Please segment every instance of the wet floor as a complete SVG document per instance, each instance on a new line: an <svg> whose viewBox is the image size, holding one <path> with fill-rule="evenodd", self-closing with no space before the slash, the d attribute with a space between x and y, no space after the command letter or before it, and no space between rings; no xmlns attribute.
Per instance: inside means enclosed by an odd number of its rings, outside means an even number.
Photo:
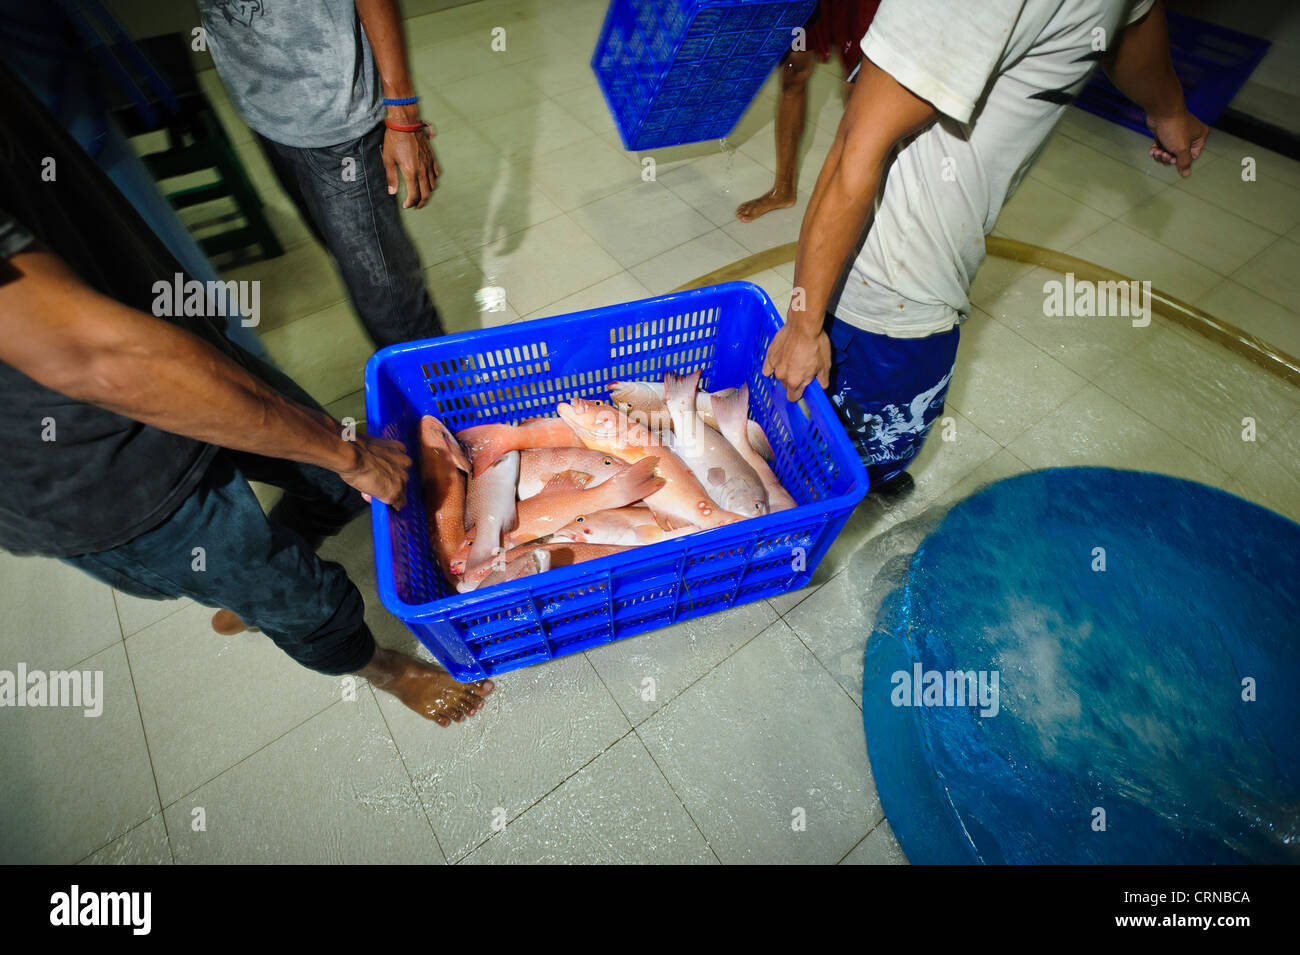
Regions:
<svg viewBox="0 0 1300 955"><path fill-rule="evenodd" d="M53 561L0 557L0 609L7 622L0 665L103 670L105 712L6 710L0 739L0 859L7 861L415 861L904 862L882 814L864 747L860 701L863 646L880 597L874 573L918 542L927 509L959 499L987 481L1050 465L1087 464L1154 470L1219 486L1300 520L1300 390L1180 327L1045 316L1045 285L1061 275L991 258L978 275L945 418L914 466L911 495L862 505L808 589L504 676L480 717L446 731L425 723L385 695L301 670L256 633L224 638L208 630L210 611L183 601L156 604L119 594ZM728 142L626 154L587 66L605 4L594 0L487 0L408 21L416 80L436 123L444 179L430 207L406 214L447 324L458 329L555 314L663 293L699 275L792 240L839 115L835 75L828 68L815 75L798 205L744 226L732 218L736 204L771 187L773 94L770 83ZM1300 164L1218 133L1189 181L1149 164L1142 137L1072 109L997 226L1000 233L1136 275L1295 354L1300 352ZM363 419L359 372L371 352L324 253L311 242L210 73L204 76L288 250L273 266L243 265L228 277L263 279L261 338L279 363L337 415ZM348 567L366 595L370 625L383 644L414 649L414 639L378 605L366 517L322 550ZM790 263L752 277L784 308L792 286ZM507 27L507 53L490 51L490 30ZM1257 159L1257 180L1241 182L1243 156Z"/></svg>

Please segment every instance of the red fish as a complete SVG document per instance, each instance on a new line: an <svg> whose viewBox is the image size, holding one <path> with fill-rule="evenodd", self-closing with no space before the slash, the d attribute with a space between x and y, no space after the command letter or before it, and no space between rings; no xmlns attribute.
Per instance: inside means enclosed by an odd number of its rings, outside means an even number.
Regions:
<svg viewBox="0 0 1300 955"><path fill-rule="evenodd" d="M532 419L518 424L495 423L470 427L458 433L458 437L471 454L474 477L479 475L507 452L534 449L583 446L571 429L558 417Z"/></svg>

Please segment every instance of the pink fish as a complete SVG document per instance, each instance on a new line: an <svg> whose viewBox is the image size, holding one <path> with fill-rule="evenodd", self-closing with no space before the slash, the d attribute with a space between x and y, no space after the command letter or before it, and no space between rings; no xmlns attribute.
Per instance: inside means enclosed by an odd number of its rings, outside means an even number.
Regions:
<svg viewBox="0 0 1300 955"><path fill-rule="evenodd" d="M468 484L466 504L466 531L473 530L472 542L466 555L466 572L489 560L500 551L503 533L512 530L517 524L515 494L519 465L519 453L511 450L487 468L481 475L471 477Z"/></svg>
<svg viewBox="0 0 1300 955"><path fill-rule="evenodd" d="M643 424L652 432L666 430L672 427L671 420L664 398L664 387L662 382L639 381L613 381L609 387L611 398L615 405L629 412L630 418ZM696 411L702 421L719 431L713 403L713 398L729 396L737 389L729 388L713 392L698 391L696 395ZM747 423L747 433L751 447L767 460L774 460L774 455L767 438L760 425L753 420Z"/></svg>
<svg viewBox="0 0 1300 955"><path fill-rule="evenodd" d="M581 515L550 537L550 541L563 541L630 546L646 545L696 532L700 529L692 525L673 530L666 529L657 522L649 510L637 506L604 510L588 515Z"/></svg>
<svg viewBox="0 0 1300 955"><path fill-rule="evenodd" d="M424 415L420 423L420 470L423 494L432 548L444 572L450 576L453 558L465 540L466 473L470 465L456 439L439 419L431 415Z"/></svg>
<svg viewBox="0 0 1300 955"><path fill-rule="evenodd" d="M596 487L573 488L571 479L557 487L548 486L542 493L520 502L517 508L517 528L505 538L508 545L516 545L545 536L563 527L579 515L624 506L652 495L663 487L667 481L654 472L660 460L656 457L647 457L633 464L623 465L617 473ZM551 480L556 483L575 472L564 472Z"/></svg>
<svg viewBox="0 0 1300 955"><path fill-rule="evenodd" d="M522 500L535 496L557 474L570 470L591 475L587 487L596 487L627 463L613 456L584 448L566 448L529 449L521 452L518 497Z"/></svg>
<svg viewBox="0 0 1300 955"><path fill-rule="evenodd" d="M515 548L468 572L458 586L460 592L473 591L496 572L507 573L512 564L524 556L541 551L549 556L549 569L571 565L625 551L630 548L613 545L600 545L562 541L533 541Z"/></svg>
<svg viewBox="0 0 1300 955"><path fill-rule="evenodd" d="M458 437L469 451L473 466L473 475L479 475L507 452L534 449L569 447L582 447L581 443L563 421L554 417L532 419L516 424L495 423L470 427L458 433Z"/></svg>
<svg viewBox="0 0 1300 955"><path fill-rule="evenodd" d="M627 413L610 405L577 399L557 405L557 412L570 426L587 447L631 461L653 456L659 457L657 473L668 481L664 487L645 500L658 515L703 528L716 527L742 519L739 515L720 508L677 454L658 443L644 426L629 420Z"/></svg>
<svg viewBox="0 0 1300 955"><path fill-rule="evenodd" d="M510 581L544 572L551 567L551 553L543 548L533 548L509 561L502 570L495 570L482 580L478 586L483 587Z"/></svg>
<svg viewBox="0 0 1300 955"><path fill-rule="evenodd" d="M721 433L731 444L757 474L766 492L769 513L796 507L796 502L784 488L767 463L747 440L745 426L748 421L748 403L749 393L747 384L728 396L714 395L713 406Z"/></svg>
<svg viewBox="0 0 1300 955"><path fill-rule="evenodd" d="M727 510L749 517L767 514L767 496L758 474L720 433L703 422L696 413L696 391L701 372L697 370L688 376L665 375L665 402L673 419L675 440L674 450L687 464L713 500Z"/></svg>

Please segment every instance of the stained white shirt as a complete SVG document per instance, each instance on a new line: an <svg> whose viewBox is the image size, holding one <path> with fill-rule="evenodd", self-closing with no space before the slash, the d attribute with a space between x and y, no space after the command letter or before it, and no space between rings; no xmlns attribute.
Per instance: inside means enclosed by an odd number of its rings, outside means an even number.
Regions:
<svg viewBox="0 0 1300 955"><path fill-rule="evenodd" d="M1145 16L1155 0L884 0L861 46L867 58L941 113L937 121L897 145L877 198L873 218L830 310L841 320L869 331L905 339L945 332L970 314L969 287L985 254L985 238L1070 101L1078 94L1120 28Z"/></svg>

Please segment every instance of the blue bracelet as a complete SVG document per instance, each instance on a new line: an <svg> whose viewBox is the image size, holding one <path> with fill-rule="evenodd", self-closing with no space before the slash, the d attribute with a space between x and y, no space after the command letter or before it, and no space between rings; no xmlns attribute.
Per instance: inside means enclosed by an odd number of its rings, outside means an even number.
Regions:
<svg viewBox="0 0 1300 955"><path fill-rule="evenodd" d="M382 101L383 105L390 106L411 105L418 102L418 96L413 96L402 98L384 98Z"/></svg>

